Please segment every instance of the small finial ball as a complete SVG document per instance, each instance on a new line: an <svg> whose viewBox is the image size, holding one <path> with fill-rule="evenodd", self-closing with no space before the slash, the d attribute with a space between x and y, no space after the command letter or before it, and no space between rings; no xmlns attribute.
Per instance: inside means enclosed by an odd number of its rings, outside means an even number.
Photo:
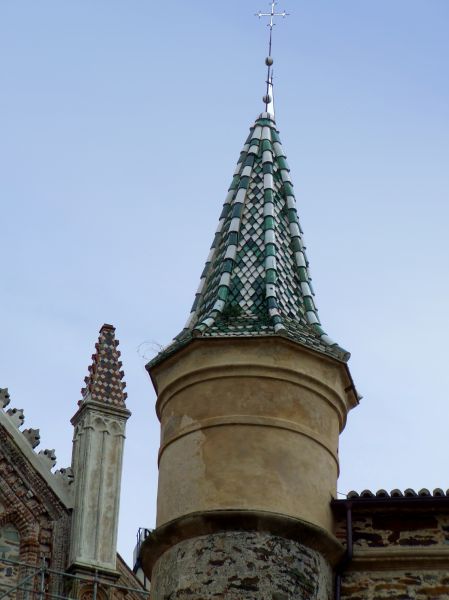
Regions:
<svg viewBox="0 0 449 600"><path fill-rule="evenodd" d="M266 105L267 104L271 103L272 99L270 95L266 95L263 97L263 101Z"/></svg>
<svg viewBox="0 0 449 600"><path fill-rule="evenodd" d="M268 66L272 66L274 61L273 62L273 58L270 56L266 58L265 63Z"/></svg>

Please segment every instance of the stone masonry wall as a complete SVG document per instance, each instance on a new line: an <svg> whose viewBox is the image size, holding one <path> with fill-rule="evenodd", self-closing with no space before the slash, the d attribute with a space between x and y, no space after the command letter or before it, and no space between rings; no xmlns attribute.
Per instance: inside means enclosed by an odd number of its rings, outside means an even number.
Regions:
<svg viewBox="0 0 449 600"><path fill-rule="evenodd" d="M445 509L439 510L421 505L411 507L397 506L393 508L387 506L353 510L353 541L354 547L353 558L342 579L342 600L449 600L449 516ZM346 537L346 522L342 516L337 525L337 536L343 544Z"/></svg>
<svg viewBox="0 0 449 600"><path fill-rule="evenodd" d="M180 542L162 555L154 567L152 579L152 600L202 600L212 598L224 598L231 600L324 600L332 599L332 571L328 564L320 554L305 547L296 542L264 533L235 531L202 536Z"/></svg>
<svg viewBox="0 0 449 600"><path fill-rule="evenodd" d="M366 572L351 572L346 574L343 580L342 591L342 600L449 600L449 573L442 571L424 571L418 572L414 571L388 572L383 571L370 573Z"/></svg>
<svg viewBox="0 0 449 600"><path fill-rule="evenodd" d="M447 548L449 543L449 514L441 513L434 511L397 510L393 511L385 511L375 510L371 512L366 511L353 513L353 539L355 552L359 549L397 547L443 547ZM343 544L346 539L346 523L342 518L339 522L336 535Z"/></svg>

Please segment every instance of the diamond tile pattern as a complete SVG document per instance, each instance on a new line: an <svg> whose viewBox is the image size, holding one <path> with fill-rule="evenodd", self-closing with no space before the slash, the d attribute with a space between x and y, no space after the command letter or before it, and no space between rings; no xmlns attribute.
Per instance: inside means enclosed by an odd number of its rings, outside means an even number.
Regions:
<svg viewBox="0 0 449 600"><path fill-rule="evenodd" d="M278 295L278 302L281 313L293 319L299 319L305 322L306 319L302 295L297 293L300 284L293 254L291 250L291 238L289 230L289 226L288 215L285 202L275 202L274 207L275 230L277 235L278 258L277 262L278 280L277 278ZM282 181L280 177L279 171L276 166L275 173L276 196L282 198Z"/></svg>
<svg viewBox="0 0 449 600"><path fill-rule="evenodd" d="M263 191L263 181L259 173L255 175L248 189L247 198L244 212L242 216L239 241L236 259L232 274L229 297L229 306L239 306L242 315L251 316L255 314L263 314L265 307L263 299L265 270L264 265L264 245L263 241L264 229L263 204L260 203L260 196Z"/></svg>
<svg viewBox="0 0 449 600"><path fill-rule="evenodd" d="M167 349L150 362L150 367L195 336L233 336L284 335L299 343L344 361L348 360L349 354L329 338L323 330L318 317L302 233L299 223L290 172L273 117L267 113L262 113L253 126L242 151L225 201L217 230L200 282L190 316L184 329Z"/></svg>
<svg viewBox="0 0 449 600"><path fill-rule="evenodd" d="M125 403L127 395L124 391L126 385L123 381L124 374L121 369L120 352L117 347L119 343L115 338L115 328L110 325L103 325L100 331L99 339L95 346L96 351L92 358L92 364L89 368L89 374L85 379L86 386L81 391L83 399L80 404L91 401L115 405L125 408Z"/></svg>

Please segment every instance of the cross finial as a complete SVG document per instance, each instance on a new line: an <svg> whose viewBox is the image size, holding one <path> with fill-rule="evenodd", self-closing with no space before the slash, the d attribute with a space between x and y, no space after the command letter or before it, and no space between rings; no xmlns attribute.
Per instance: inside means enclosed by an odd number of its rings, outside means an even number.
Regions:
<svg viewBox="0 0 449 600"><path fill-rule="evenodd" d="M262 17L270 17L270 21L267 25L271 31L275 24L274 22L274 18L280 16L284 18L289 15L285 10L282 12L277 13L275 12L277 3L279 2L274 1L270 2L271 8L271 12L269 13L262 13L259 9L259 11L255 16L259 17L259 19Z"/></svg>
<svg viewBox="0 0 449 600"><path fill-rule="evenodd" d="M270 1L271 11L264 13L260 11L254 15L260 18L265 17L269 17L269 22L267 25L270 31L269 36L269 42L268 55L265 61L268 69L266 85L267 83L266 94L263 99L265 104L266 112L270 112L274 115L273 99L272 95L273 81L273 71L272 67L273 63L272 52L272 38L273 28L276 24L275 21L275 17L282 17L284 18L290 14L285 11L280 12L276 12L276 5L279 3L275 1Z"/></svg>

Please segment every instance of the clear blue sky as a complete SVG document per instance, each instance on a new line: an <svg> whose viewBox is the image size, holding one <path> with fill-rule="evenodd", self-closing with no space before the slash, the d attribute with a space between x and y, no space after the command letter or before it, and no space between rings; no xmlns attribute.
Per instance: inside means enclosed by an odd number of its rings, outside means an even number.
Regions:
<svg viewBox="0 0 449 600"><path fill-rule="evenodd" d="M25 409L27 427L41 427L42 447L56 448L59 467L70 464L71 430L70 423L101 323L113 322L120 337L131 411L126 450L119 549L130 562L136 529L154 525L158 436L153 390L137 347L167 343L181 329L188 314L237 157L252 122L262 109L266 31L252 14L269 5L255 0L146 2L142 0L4 0L0 2L0 197L1 237L0 386L9 387L14 405ZM445 0L287 0L280 5L293 15L276 27L274 43L277 121L292 170L321 319L329 334L352 352L351 369L364 401L351 415L342 439L339 490L449 486L447 471L449 404L448 382L449 66L449 3Z"/></svg>

